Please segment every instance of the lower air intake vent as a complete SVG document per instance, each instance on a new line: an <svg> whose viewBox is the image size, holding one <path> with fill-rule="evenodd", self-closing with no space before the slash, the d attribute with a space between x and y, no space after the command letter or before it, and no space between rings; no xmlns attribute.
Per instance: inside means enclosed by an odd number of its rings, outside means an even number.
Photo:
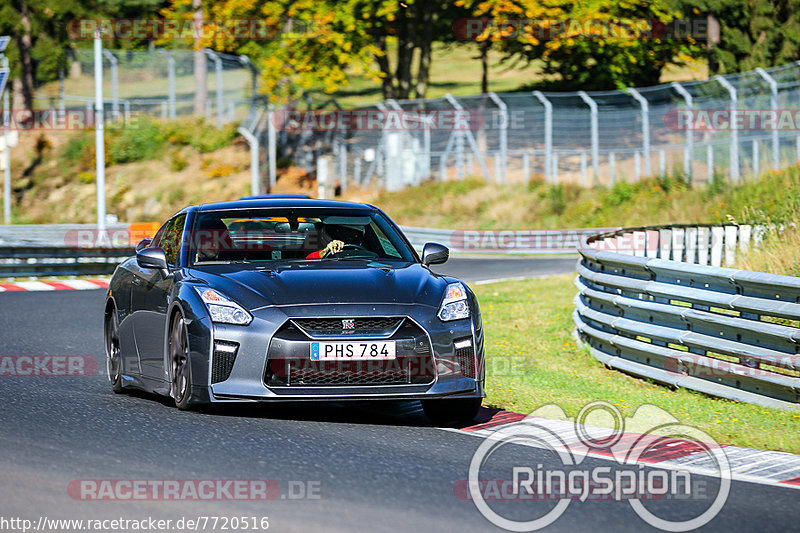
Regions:
<svg viewBox="0 0 800 533"><path fill-rule="evenodd" d="M230 376L235 360L239 344L231 343L216 342L212 361L211 384L218 383L227 380Z"/></svg>

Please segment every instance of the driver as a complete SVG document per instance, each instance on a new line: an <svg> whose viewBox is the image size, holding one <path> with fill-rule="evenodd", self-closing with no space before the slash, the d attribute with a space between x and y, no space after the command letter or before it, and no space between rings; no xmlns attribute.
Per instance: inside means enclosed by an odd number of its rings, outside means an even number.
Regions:
<svg viewBox="0 0 800 533"><path fill-rule="evenodd" d="M360 246L363 239L363 233L355 228L337 225L325 225L321 234L331 239L323 249L310 253L306 259L323 258L331 254L335 254L341 252L346 245L353 245Z"/></svg>

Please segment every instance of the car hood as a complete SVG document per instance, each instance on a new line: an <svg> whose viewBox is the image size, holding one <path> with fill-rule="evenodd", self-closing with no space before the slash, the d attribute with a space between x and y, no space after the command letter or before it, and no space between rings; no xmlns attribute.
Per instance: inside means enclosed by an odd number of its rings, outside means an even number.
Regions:
<svg viewBox="0 0 800 533"><path fill-rule="evenodd" d="M242 268L242 265L220 265L197 267L193 270L194 275L251 310L269 306L352 303L357 304L412 304L438 307L449 279L433 273L418 263L391 264L362 261L332 261L323 263L299 263L268 269Z"/></svg>

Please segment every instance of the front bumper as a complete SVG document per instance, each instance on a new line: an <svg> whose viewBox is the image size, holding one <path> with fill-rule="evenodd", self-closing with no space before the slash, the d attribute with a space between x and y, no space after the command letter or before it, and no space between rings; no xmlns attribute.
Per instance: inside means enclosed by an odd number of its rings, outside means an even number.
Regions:
<svg viewBox="0 0 800 533"><path fill-rule="evenodd" d="M443 323L436 316L436 309L417 305L326 305L261 308L253 312L254 320L248 327L215 324L211 334L208 368L201 373L209 377L206 383L196 383L195 398L200 401L217 402L245 401L378 400L484 397L483 337L481 329L475 329L473 318ZM295 331L294 336L286 334L286 326L290 320L317 317L336 317L347 318L360 316L405 317L408 324L415 326L398 332L390 339L396 341L398 361L419 359L422 374L415 374L404 383L362 385L343 382L328 387L322 381L309 386L298 380L287 386L285 380L275 379L274 370L284 363L299 362L306 363L310 357L310 343L315 341ZM215 356L214 347L222 344L237 347L228 375L221 382L218 370L214 369ZM470 340L474 365L469 372L461 372L455 362L464 360L463 351L456 351L454 340ZM327 338L323 340L373 341L377 339L349 336L341 338ZM429 350L425 353L420 346L422 338Z"/></svg>

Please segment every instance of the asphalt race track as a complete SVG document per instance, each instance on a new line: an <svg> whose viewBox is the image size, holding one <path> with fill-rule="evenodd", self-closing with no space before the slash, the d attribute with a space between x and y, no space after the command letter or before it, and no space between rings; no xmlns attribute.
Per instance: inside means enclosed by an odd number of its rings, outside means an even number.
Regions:
<svg viewBox="0 0 800 533"><path fill-rule="evenodd" d="M106 381L102 347L103 290L0 293L0 355L89 355L97 359L100 371L88 377L0 377L0 529L14 531L1 520L15 517L38 521L41 517L87 519L172 519L207 517L268 517L269 531L369 531L488 531L497 529L476 510L474 503L457 497L454 486L466 479L471 456L483 440L475 436L431 427L415 405L398 402L377 405L317 404L242 405L201 412L179 412L165 400L142 394L115 395ZM281 489L268 501L87 501L73 488L81 480L275 480ZM783 531L797 528L800 518L800 491L735 481L723 510L706 528L718 531ZM626 501L573 502L550 529L577 531L640 531L653 529L637 516ZM547 451L509 444L493 455L486 478L508 478L514 465L557 465L558 458ZM647 503L647 507L665 518L680 519L698 515L709 503L699 500L662 499ZM496 509L519 520L543 515L553 502L500 502ZM490 277L519 276L508 266L491 265ZM707 492L713 493L719 481L702 477ZM554 264L527 269L543 274ZM588 458L585 466L612 464ZM466 267L455 260L450 266L454 271ZM475 263L465 268L477 274Z"/></svg>

